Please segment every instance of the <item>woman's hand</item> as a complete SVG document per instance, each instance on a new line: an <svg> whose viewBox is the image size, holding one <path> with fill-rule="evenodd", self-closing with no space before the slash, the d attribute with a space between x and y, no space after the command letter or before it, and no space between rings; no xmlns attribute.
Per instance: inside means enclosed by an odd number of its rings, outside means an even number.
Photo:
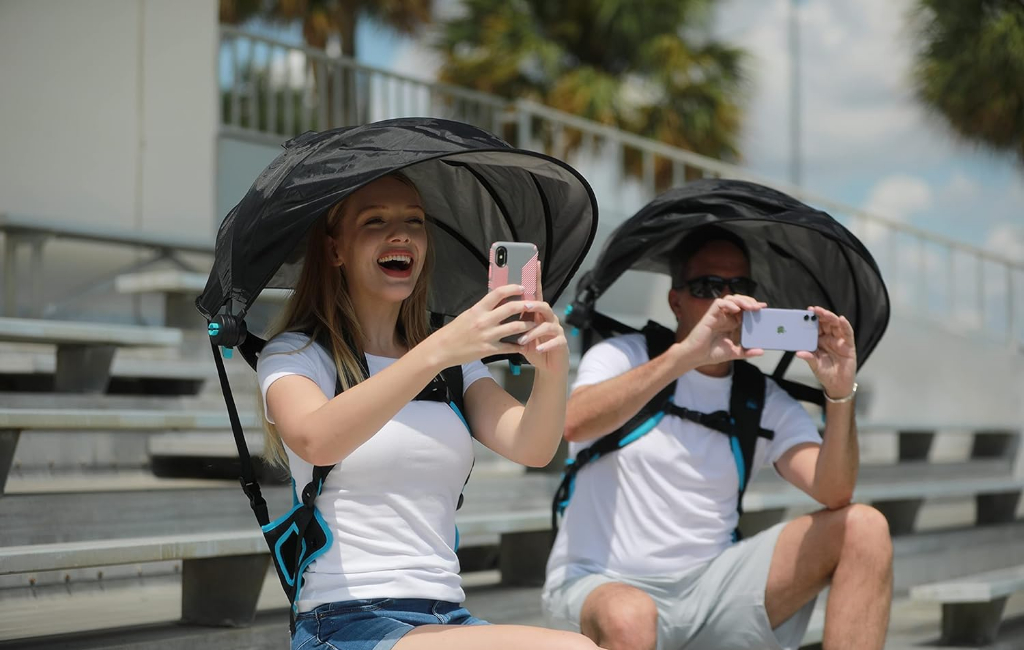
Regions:
<svg viewBox="0 0 1024 650"><path fill-rule="evenodd" d="M522 314L535 309L538 303L519 300L504 301L523 294L524 288L518 285L506 285L489 292L474 305L426 339L423 344L431 346L435 358L445 367L463 364L493 355L525 353L524 347L518 344L502 342L504 337L518 337L533 329L536 325L530 320L521 320ZM517 319L507 323L502 322L513 317Z"/></svg>
<svg viewBox="0 0 1024 650"><path fill-rule="evenodd" d="M852 394L857 365L856 352L853 328L847 319L820 307L808 307L818 316L819 328L818 348L813 352L801 351L796 353L797 357L805 360L829 397L839 399Z"/></svg>
<svg viewBox="0 0 1024 650"><path fill-rule="evenodd" d="M518 343L524 348L521 352L531 364L540 372L553 371L567 373L569 364L568 343L559 319L548 303L544 302L541 281L540 265L538 261L537 294L538 300L527 305L527 312L534 314L534 328L519 338Z"/></svg>

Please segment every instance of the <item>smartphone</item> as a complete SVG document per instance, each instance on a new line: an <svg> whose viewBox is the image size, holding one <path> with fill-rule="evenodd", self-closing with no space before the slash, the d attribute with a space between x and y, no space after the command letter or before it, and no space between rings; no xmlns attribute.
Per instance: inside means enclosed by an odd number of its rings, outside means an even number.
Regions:
<svg viewBox="0 0 1024 650"><path fill-rule="evenodd" d="M758 311L743 311L741 346L748 349L757 348L769 350L796 351L815 351L818 346L819 323L816 315L809 310L777 309L765 308Z"/></svg>
<svg viewBox="0 0 1024 650"><path fill-rule="evenodd" d="M492 244L489 255L488 291L510 284L518 284L524 287L523 296L516 296L511 300L535 300L537 296L537 281L539 261L537 248L534 244L526 242L517 242L499 241ZM503 342L515 343L518 336L504 337ZM510 322L519 318L513 317L504 322Z"/></svg>

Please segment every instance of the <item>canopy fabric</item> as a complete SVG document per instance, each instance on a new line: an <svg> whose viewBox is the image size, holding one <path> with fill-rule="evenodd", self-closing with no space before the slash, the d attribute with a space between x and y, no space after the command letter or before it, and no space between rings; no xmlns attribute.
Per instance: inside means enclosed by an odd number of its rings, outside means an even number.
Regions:
<svg viewBox="0 0 1024 650"><path fill-rule="evenodd" d="M862 364L878 344L888 324L890 309L889 296L877 265L865 246L845 227L827 214L776 190L752 182L722 179L701 179L660 195L617 228L606 242L593 268L580 279L569 322L585 329L597 299L628 269L670 274L671 253L689 230L711 223L736 233L748 246L751 258L751 275L758 284L757 298L776 308L802 309L817 304L849 319L857 336L858 362Z"/></svg>

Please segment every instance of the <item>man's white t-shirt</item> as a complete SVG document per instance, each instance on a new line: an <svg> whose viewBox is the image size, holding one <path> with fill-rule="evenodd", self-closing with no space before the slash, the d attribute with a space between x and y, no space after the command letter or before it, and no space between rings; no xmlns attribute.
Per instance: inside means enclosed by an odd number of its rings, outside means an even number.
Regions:
<svg viewBox="0 0 1024 650"><path fill-rule="evenodd" d="M680 418L668 416L640 439L588 465L577 474L575 488L547 564L546 589L552 589L566 581L592 572L614 576L673 576L713 559L731 544L738 517L739 478L727 435ZM822 442L810 415L774 382L768 378L761 427L774 431L774 440L758 439L751 476L765 463L774 463L796 444ZM649 361L644 335L633 334L602 341L583 356L573 389L605 381ZM717 378L692 371L677 379L675 405L706 413L729 409L732 376ZM595 441L570 445L570 457Z"/></svg>
<svg viewBox="0 0 1024 650"><path fill-rule="evenodd" d="M306 571L298 611L308 611L324 603L369 598L422 598L461 603L464 599L455 548L455 508L473 461L473 444L465 425L446 403L415 400L404 407L372 437L334 467L315 504L332 530L334 542ZM300 375L313 380L328 397L334 397L337 377L333 359L320 345L310 344L307 336L297 333L284 333L269 341L260 355L257 372L265 404L267 388L275 381L288 375ZM293 478L299 492L311 481L313 467L285 446ZM481 362L463 365L464 389L490 374ZM371 377L393 363L395 359L366 354ZM339 421L339 433L346 424Z"/></svg>

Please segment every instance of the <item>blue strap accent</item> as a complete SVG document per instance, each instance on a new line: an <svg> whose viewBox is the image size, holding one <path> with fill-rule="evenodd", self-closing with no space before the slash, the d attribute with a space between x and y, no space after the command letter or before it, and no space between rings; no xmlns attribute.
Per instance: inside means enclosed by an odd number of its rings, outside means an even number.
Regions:
<svg viewBox="0 0 1024 650"><path fill-rule="evenodd" d="M216 336L220 330L220 323L211 322L208 326L208 335L212 337Z"/></svg>
<svg viewBox="0 0 1024 650"><path fill-rule="evenodd" d="M464 424L468 431L470 428L468 422L462 412L454 402L449 402L449 406Z"/></svg>
<svg viewBox="0 0 1024 650"><path fill-rule="evenodd" d="M521 373L521 368L520 364L510 359L509 363L511 374L514 376L519 376Z"/></svg>
<svg viewBox="0 0 1024 650"><path fill-rule="evenodd" d="M659 411L618 442L618 447L623 447L633 442L653 429L661 420L665 416L665 411Z"/></svg>
<svg viewBox="0 0 1024 650"><path fill-rule="evenodd" d="M222 349L222 356L226 359L231 359L233 356L233 348L227 347L222 346L221 351Z"/></svg>
<svg viewBox="0 0 1024 650"><path fill-rule="evenodd" d="M301 573L301 569L297 571L296 575L291 575L287 570L287 566L281 552L281 548L286 541L293 535L298 535L298 529L294 521L285 534L278 539L274 549L275 561L282 570L285 580L289 586L294 585L297 578ZM300 565L305 556L306 550L306 543L304 539L301 539Z"/></svg>
<svg viewBox="0 0 1024 650"><path fill-rule="evenodd" d="M736 465L739 479L739 487L740 491L744 490L746 484L747 474L744 460L740 444L739 438L735 436L730 436L730 444Z"/></svg>
<svg viewBox="0 0 1024 650"><path fill-rule="evenodd" d="M575 476L572 476L569 480L566 496L563 500L558 502L557 506L559 515L563 514L570 502L574 492L575 484Z"/></svg>
<svg viewBox="0 0 1024 650"><path fill-rule="evenodd" d="M460 541L460 535L459 530L457 524L455 527L455 540L454 549L452 550L456 551L459 549Z"/></svg>

